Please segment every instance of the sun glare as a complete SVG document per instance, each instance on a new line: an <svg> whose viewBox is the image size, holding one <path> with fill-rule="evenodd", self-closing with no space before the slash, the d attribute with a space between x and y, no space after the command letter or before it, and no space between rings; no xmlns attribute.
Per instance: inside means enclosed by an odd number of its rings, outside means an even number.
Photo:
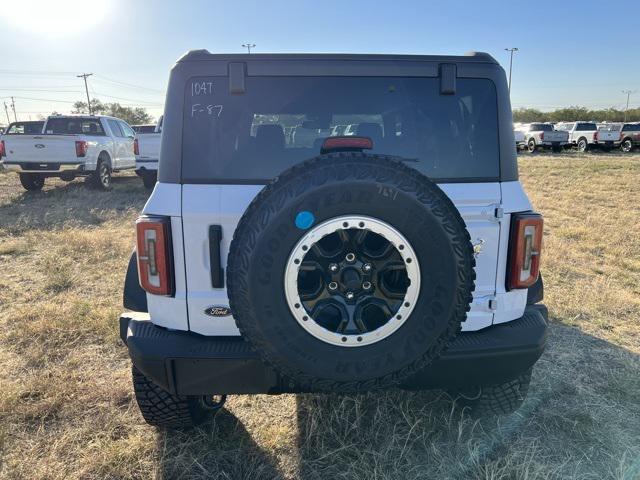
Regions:
<svg viewBox="0 0 640 480"><path fill-rule="evenodd" d="M16 28L27 30L31 32L49 35L70 36L87 30L99 24L106 16L109 10L109 1L88 2L84 0L60 0L56 1L44 0L23 0L9 3L4 7L0 9L0 17L4 17L9 25Z"/></svg>

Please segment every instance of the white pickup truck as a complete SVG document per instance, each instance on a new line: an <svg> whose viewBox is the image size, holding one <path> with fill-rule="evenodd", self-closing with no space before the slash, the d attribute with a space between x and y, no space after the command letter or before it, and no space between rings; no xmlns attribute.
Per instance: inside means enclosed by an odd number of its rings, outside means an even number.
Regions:
<svg viewBox="0 0 640 480"><path fill-rule="evenodd" d="M620 148L623 152L627 153L632 151L635 146L640 146L640 123L611 123L600 125L598 131L598 145L607 152L613 148Z"/></svg>
<svg viewBox="0 0 640 480"><path fill-rule="evenodd" d="M135 168L134 141L135 134L128 124L117 118L105 116L71 115L56 115L47 118L41 134L31 135L4 135L0 145L0 162L9 170L19 173L21 183L26 190L41 190L47 177L57 177L69 182L79 176L87 177L87 184L103 190L111 189L111 172Z"/></svg>
<svg viewBox="0 0 640 480"><path fill-rule="evenodd" d="M569 136L568 132L554 130L553 124L543 123L532 123L522 125L519 129L525 136L524 145L531 154L541 148L547 149L551 148L554 152L558 152L569 145Z"/></svg>
<svg viewBox="0 0 640 480"><path fill-rule="evenodd" d="M138 132L136 139L137 148L136 149L136 166L135 168L136 174L142 178L144 186L149 189L154 188L157 178L157 174L160 151L163 116L160 117L153 133Z"/></svg>
<svg viewBox="0 0 640 480"><path fill-rule="evenodd" d="M596 123L592 122L562 122L555 125L555 129L559 131L566 131L569 135L569 143L577 148L578 151L585 152L598 144L598 127Z"/></svg>

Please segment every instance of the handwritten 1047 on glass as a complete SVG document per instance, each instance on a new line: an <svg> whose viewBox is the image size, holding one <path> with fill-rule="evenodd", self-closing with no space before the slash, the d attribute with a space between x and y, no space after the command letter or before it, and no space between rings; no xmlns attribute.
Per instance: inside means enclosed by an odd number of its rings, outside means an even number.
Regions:
<svg viewBox="0 0 640 480"><path fill-rule="evenodd" d="M223 109L222 105L196 103L191 105L191 117L201 114L212 116L220 117ZM191 83L191 96L196 97L213 95L213 88L214 86L212 81L207 81L204 80L200 81L195 81Z"/></svg>

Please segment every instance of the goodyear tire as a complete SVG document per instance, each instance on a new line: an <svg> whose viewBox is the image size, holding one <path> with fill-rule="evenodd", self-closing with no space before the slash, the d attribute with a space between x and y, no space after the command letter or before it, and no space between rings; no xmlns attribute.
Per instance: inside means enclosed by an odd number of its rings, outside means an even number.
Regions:
<svg viewBox="0 0 640 480"><path fill-rule="evenodd" d="M392 386L426 366L438 357L459 331L469 309L475 280L473 250L468 233L456 207L434 183L396 158L356 153L338 153L318 157L293 167L263 189L250 205L240 221L231 244L227 271L228 295L238 328L263 359L300 387L312 391L360 391Z"/></svg>

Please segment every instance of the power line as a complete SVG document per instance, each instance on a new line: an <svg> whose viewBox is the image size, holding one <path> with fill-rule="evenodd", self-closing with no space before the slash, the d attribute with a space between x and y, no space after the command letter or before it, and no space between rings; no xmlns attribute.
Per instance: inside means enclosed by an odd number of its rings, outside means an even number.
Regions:
<svg viewBox="0 0 640 480"><path fill-rule="evenodd" d="M127 86L133 88L141 89L163 94L165 93L163 90L142 86L130 83L115 80L96 74L97 78L110 83Z"/></svg>

